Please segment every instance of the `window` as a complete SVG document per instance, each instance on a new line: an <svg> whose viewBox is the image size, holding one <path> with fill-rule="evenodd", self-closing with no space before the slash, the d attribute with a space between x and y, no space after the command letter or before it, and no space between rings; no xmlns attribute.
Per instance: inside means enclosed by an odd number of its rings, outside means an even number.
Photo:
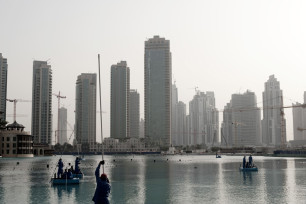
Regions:
<svg viewBox="0 0 306 204"><path fill-rule="evenodd" d="M10 137L7 137L7 141L10 141Z"/></svg>
<svg viewBox="0 0 306 204"><path fill-rule="evenodd" d="M13 154L16 154L16 150L13 150Z"/></svg>
<svg viewBox="0 0 306 204"><path fill-rule="evenodd" d="M16 148L16 143L13 143L13 147Z"/></svg>
<svg viewBox="0 0 306 204"><path fill-rule="evenodd" d="M11 147L10 146L9 142L8 144L7 142L7 148Z"/></svg>
<svg viewBox="0 0 306 204"><path fill-rule="evenodd" d="M7 154L10 154L10 150L7 150Z"/></svg>
<svg viewBox="0 0 306 204"><path fill-rule="evenodd" d="M16 141L16 137L13 137L13 141Z"/></svg>

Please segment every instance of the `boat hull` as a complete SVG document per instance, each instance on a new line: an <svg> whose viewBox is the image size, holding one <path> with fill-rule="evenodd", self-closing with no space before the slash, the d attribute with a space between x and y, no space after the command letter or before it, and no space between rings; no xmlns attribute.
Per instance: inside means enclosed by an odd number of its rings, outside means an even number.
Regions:
<svg viewBox="0 0 306 204"><path fill-rule="evenodd" d="M79 174L73 174L73 178L83 178L84 174L83 176L83 173Z"/></svg>
<svg viewBox="0 0 306 204"><path fill-rule="evenodd" d="M239 167L240 171L247 172L254 171L258 171L258 168L257 167L247 168L240 167L240 169Z"/></svg>
<svg viewBox="0 0 306 204"><path fill-rule="evenodd" d="M67 185L65 184L69 185L72 185L79 184L79 178L68 179L64 179L52 178L51 181L52 184L55 185Z"/></svg>

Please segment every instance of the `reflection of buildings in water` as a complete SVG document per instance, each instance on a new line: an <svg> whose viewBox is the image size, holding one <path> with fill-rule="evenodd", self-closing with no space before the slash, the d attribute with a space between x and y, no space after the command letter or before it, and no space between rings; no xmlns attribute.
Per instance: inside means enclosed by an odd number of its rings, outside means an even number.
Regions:
<svg viewBox="0 0 306 204"><path fill-rule="evenodd" d="M145 183L146 191L148 192L145 197L144 203L157 203L168 203L170 199L170 183L169 179L173 172L170 173L169 163L164 159L166 158L158 157L146 157L145 160ZM156 162L153 161L155 160Z"/></svg>
<svg viewBox="0 0 306 204"><path fill-rule="evenodd" d="M110 199L111 203L145 203L146 195L146 189L145 185L146 175L146 156L134 156L132 157L127 157L120 161L117 161L114 163L115 167L109 168L109 172L106 172L111 181L111 190Z"/></svg>
<svg viewBox="0 0 306 204"><path fill-rule="evenodd" d="M264 200L268 203L283 203L286 198L285 199L286 193L286 180L284 171L287 167L287 163L286 160L280 159L275 159L271 160L265 160L264 167L265 169L263 177L264 177L264 186L263 184L264 190L263 190L266 194L265 196L266 200Z"/></svg>
<svg viewBox="0 0 306 204"><path fill-rule="evenodd" d="M296 200L297 196L296 193L298 189L296 189L296 172L295 163L295 159L288 159L290 158L286 159L287 163L286 173L286 181L285 179L286 185L286 195L287 195L286 199L287 203L297 203L300 201Z"/></svg>

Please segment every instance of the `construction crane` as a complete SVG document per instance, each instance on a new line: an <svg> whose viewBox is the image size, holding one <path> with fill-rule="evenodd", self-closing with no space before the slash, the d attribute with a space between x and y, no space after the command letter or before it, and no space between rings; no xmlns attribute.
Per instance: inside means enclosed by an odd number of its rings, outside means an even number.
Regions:
<svg viewBox="0 0 306 204"><path fill-rule="evenodd" d="M16 120L16 106L17 102L31 102L31 100L27 100L17 99L6 99L7 101L15 103L14 104L13 121L15 122Z"/></svg>
<svg viewBox="0 0 306 204"><path fill-rule="evenodd" d="M55 145L56 143L56 138L57 138L57 143L59 143L59 138L58 139L57 136L58 136L59 137L58 131L59 131L59 117L60 113L59 115L60 107L60 100L61 98L65 99L66 97L67 96L63 96L60 94L60 90L58 94L54 94L53 92L53 95L57 97L58 101L58 118L57 127L57 131L56 130L55 133ZM56 131L57 133L57 134L56 136Z"/></svg>

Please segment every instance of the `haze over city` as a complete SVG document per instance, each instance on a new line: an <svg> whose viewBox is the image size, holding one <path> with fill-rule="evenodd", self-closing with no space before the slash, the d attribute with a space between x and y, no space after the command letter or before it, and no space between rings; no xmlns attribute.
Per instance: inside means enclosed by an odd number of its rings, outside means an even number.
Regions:
<svg viewBox="0 0 306 204"><path fill-rule="evenodd" d="M144 115L144 42L156 34L170 41L170 48L172 55L172 80L177 84L179 100L188 104L195 94L195 87L202 92L215 91L216 107L220 110L228 103L233 93L244 93L247 89L256 92L258 107L262 107L262 94L265 82L274 74L283 90L285 106L297 102L303 102L303 94L306 89L304 74L306 48L305 1L258 1L254 2L238 1L169 1L92 1L88 2L76 1L54 1L50 2L32 1L25 2L0 0L1 10L2 28L0 34L0 52L8 61L8 89L7 98L31 100L32 88L33 60L47 60L53 71L53 93L60 93L68 98L62 100L61 104L68 109L68 122L74 125L75 87L77 76L83 73L97 73L98 69L97 53L101 54L102 89L103 117L104 137L110 137L110 67L122 60L126 61L130 71L130 89L137 89L140 94L141 119ZM31 103L21 102L17 104L17 121L25 126L28 132L31 128ZM286 109L287 131L287 140L293 139L292 120L292 109ZM57 99L53 97L53 130L56 130L57 110ZM13 114L13 103L7 103L7 114ZM8 122L12 122L12 117L7 117ZM221 111L218 122L222 122ZM100 140L99 129L96 137Z"/></svg>

